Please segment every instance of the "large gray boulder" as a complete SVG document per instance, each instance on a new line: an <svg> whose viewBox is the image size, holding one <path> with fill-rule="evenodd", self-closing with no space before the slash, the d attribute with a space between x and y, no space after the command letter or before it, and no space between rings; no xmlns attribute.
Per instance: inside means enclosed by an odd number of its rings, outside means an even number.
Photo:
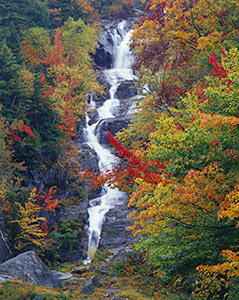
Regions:
<svg viewBox="0 0 239 300"><path fill-rule="evenodd" d="M6 277L13 278L15 280L21 280L29 282L36 285L45 286L52 288L58 288L62 287L60 280L56 278L56 277L41 260L34 251L28 251L17 256L5 262L0 265L0 278L8 278Z"/></svg>
<svg viewBox="0 0 239 300"><path fill-rule="evenodd" d="M108 144L107 130L108 131L109 131L113 134L114 134L119 131L120 131L124 128L127 128L130 122L130 119L123 117L118 117L114 118L110 118L104 119L98 123L97 127L96 128L96 132L98 139L101 144Z"/></svg>
<svg viewBox="0 0 239 300"><path fill-rule="evenodd" d="M135 86L135 82L132 80L127 80L123 82L122 82L117 89L116 94L115 93L116 98L121 99L125 99L135 97L138 93L137 88Z"/></svg>
<svg viewBox="0 0 239 300"><path fill-rule="evenodd" d="M92 294L94 292L94 288L100 286L100 281L98 275L93 275L95 276L92 276L88 282L83 286L80 292L80 294Z"/></svg>

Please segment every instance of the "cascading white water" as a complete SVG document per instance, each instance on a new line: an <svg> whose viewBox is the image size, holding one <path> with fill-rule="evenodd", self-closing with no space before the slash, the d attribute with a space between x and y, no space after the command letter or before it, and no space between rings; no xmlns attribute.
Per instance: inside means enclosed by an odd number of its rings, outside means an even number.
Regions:
<svg viewBox="0 0 239 300"><path fill-rule="evenodd" d="M114 44L114 54L113 69L105 70L106 80L111 84L110 93L110 99L106 100L102 106L97 109L99 117L99 121L91 125L88 124L89 119L87 116L86 125L86 137L88 145L95 150L99 157L99 167L101 172L112 169L116 164L117 166L118 158L114 155L113 155L109 149L103 147L98 141L95 131L97 125L101 120L114 117L114 110L119 104L119 100L115 98L116 91L121 82L134 79L134 77L131 69L132 61L132 56L129 47L130 32L125 31L126 21L123 21L118 24L118 28L114 30L112 37ZM113 189L105 185L100 196L90 201L88 210L89 216L89 229L88 252L86 263L90 263L98 247L105 214L112 208L121 202L125 198L125 194L117 189ZM92 98L91 100L90 106L95 107L95 103L92 103Z"/></svg>

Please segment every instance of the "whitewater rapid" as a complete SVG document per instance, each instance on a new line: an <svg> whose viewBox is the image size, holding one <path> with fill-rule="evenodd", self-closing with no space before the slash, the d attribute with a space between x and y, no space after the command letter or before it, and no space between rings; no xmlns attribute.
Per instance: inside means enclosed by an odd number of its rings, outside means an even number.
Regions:
<svg viewBox="0 0 239 300"><path fill-rule="evenodd" d="M86 127L85 131L86 141L89 146L95 150L99 158L99 169L103 173L111 169L118 164L118 157L112 154L110 150L100 144L96 135L96 126L103 120L109 118L114 118L114 110L120 105L120 101L114 97L119 85L126 80L133 80L134 76L131 68L133 60L133 57L130 51L129 44L131 32L126 30L127 25L127 21L121 21L111 34L114 45L113 67L104 71L107 82L111 85L109 92L110 98L105 101L102 106L97 109L99 120L95 123L89 126L89 116L86 117ZM117 189L112 189L106 184L105 184L100 195L97 198L90 200L88 209L89 219L89 227L88 232L89 236L88 241L88 256L85 263L90 263L98 247L105 215L109 210L113 208L118 204L122 203L123 199L125 199L125 194ZM92 109L96 107L94 100L92 97L88 106Z"/></svg>

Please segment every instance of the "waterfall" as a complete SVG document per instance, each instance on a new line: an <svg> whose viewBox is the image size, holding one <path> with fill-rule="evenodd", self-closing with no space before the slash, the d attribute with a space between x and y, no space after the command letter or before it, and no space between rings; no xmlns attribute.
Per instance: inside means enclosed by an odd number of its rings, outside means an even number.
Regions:
<svg viewBox="0 0 239 300"><path fill-rule="evenodd" d="M99 168L101 172L112 169L118 162L118 158L112 154L110 150L102 146L98 141L95 130L99 122L107 118L114 118L114 111L119 105L119 100L115 98L115 94L120 83L126 80L132 80L134 77L131 69L132 61L132 56L128 45L131 32L125 31L126 21L121 21L112 33L112 38L114 46L113 68L104 71L107 80L111 87L109 91L110 98L105 101L102 106L97 109L99 121L89 126L89 116L86 117L86 140L88 145L95 150L99 157ZM113 189L106 185L105 184L99 197L92 200L90 200L88 209L89 219L89 225L88 256L85 263L90 263L98 247L105 215L110 209L121 203L125 198L125 194L117 189ZM91 97L89 105L93 108L95 108L95 103Z"/></svg>

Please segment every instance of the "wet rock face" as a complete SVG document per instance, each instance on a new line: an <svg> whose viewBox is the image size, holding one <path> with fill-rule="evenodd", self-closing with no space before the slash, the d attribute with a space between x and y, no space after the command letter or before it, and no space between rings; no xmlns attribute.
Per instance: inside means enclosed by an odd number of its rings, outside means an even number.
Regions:
<svg viewBox="0 0 239 300"><path fill-rule="evenodd" d="M91 172L95 173L99 173L99 168L98 164L99 158L95 151L89 146L86 144L81 144L77 146L79 150L78 156L81 164L81 168L89 170ZM88 192L88 199L92 199L98 196L101 191L101 189L90 190L90 189L92 186L92 184L85 182L84 184L85 188Z"/></svg>
<svg viewBox="0 0 239 300"><path fill-rule="evenodd" d="M122 32L118 29L117 28L117 26L120 21L118 20L113 21L111 20L102 20L102 34L100 34L99 38L98 47L94 56L93 57L96 65L99 67L106 69L111 68L112 66L114 55L114 42L112 36L113 31L118 30L118 34L122 36ZM127 26L128 31L135 23L136 21L133 17L132 19L128 19Z"/></svg>
<svg viewBox="0 0 239 300"><path fill-rule="evenodd" d="M5 233L5 229L4 224L3 222L0 222L0 263L1 263L7 260L12 257L12 251L11 251L9 242Z"/></svg>
<svg viewBox="0 0 239 300"><path fill-rule="evenodd" d="M9 257L13 256L11 254L6 246L6 244L2 238L0 236L0 263L6 261Z"/></svg>
<svg viewBox="0 0 239 300"><path fill-rule="evenodd" d="M88 169L91 172L99 172L98 162L99 160L98 156L94 150L88 145L84 143L85 144L82 144L78 145L79 152L78 153L78 157L81 163L81 167L84 169Z"/></svg>
<svg viewBox="0 0 239 300"><path fill-rule="evenodd" d="M88 125L91 125L95 123L99 120L99 115L97 111L95 110L90 110L92 111L88 111L89 121L88 120Z"/></svg>
<svg viewBox="0 0 239 300"><path fill-rule="evenodd" d="M116 98L121 100L124 99L131 98L137 95L138 93L137 88L135 86L135 82L132 80L128 80L123 82L122 82L117 89L116 94L115 93Z"/></svg>
<svg viewBox="0 0 239 300"><path fill-rule="evenodd" d="M109 47L108 49L104 47L104 44L99 42L99 46L98 47L95 55L94 56L94 60L97 66L103 67L106 68L110 68L110 67L112 63L113 57L113 53L111 49Z"/></svg>
<svg viewBox="0 0 239 300"><path fill-rule="evenodd" d="M39 258L34 251L28 251L17 256L5 262L0 265L0 277L4 278L9 277L15 280L21 280L29 282L38 285L54 288L58 288L63 287L61 283L42 261Z"/></svg>
<svg viewBox="0 0 239 300"><path fill-rule="evenodd" d="M110 68L112 66L113 58L113 45L112 32L117 26L117 21L112 22L112 21L111 21L106 20L102 21L102 34L100 34L99 38L98 47L94 56L93 57L95 62L98 67L106 68Z"/></svg>
<svg viewBox="0 0 239 300"><path fill-rule="evenodd" d="M104 119L101 121L99 123L96 128L96 131L98 139L101 144L108 144L107 131L109 131L113 134L114 134L119 131L120 131L124 128L127 128L128 124L129 126L130 121L129 119L122 117L118 117L120 118L110 118Z"/></svg>
<svg viewBox="0 0 239 300"><path fill-rule="evenodd" d="M133 244L134 238L131 231L127 231L126 228L133 225L133 220L127 219L127 215L129 215L130 211L128 208L126 203L122 203L124 204L118 205L112 209L106 214L105 219L102 230L102 234L100 242L100 246L104 246L111 250L119 250L124 249L128 246Z"/></svg>

